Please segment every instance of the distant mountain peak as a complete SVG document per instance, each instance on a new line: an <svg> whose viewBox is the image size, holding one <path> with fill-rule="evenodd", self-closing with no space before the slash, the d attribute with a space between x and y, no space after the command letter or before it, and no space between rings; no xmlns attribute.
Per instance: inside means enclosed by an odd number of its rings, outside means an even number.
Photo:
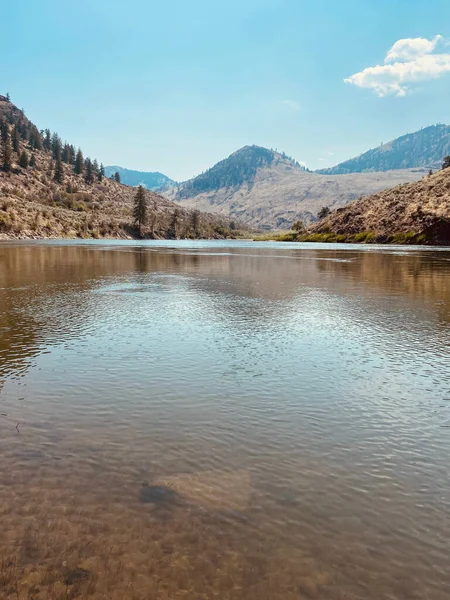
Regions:
<svg viewBox="0 0 450 600"><path fill-rule="evenodd" d="M369 172L377 172L403 169L426 168L439 168L444 157L450 154L450 126L443 124L438 124L423 128L413 133L409 133L379 146L351 159L330 168L318 170L317 173L330 175Z"/></svg>
<svg viewBox="0 0 450 600"><path fill-rule="evenodd" d="M165 175L159 172L148 172L129 169L115 165L105 166L105 173L108 178L117 172L120 174L121 182L127 185L134 187L140 185L152 191L163 189L169 186L175 185L174 181Z"/></svg>
<svg viewBox="0 0 450 600"><path fill-rule="evenodd" d="M271 166L276 163L284 162L288 167L305 171L306 169L299 162L283 153L255 145L245 145L203 173L179 185L178 198L190 197L196 194L215 191L224 188L236 188L246 184L251 186L259 169Z"/></svg>

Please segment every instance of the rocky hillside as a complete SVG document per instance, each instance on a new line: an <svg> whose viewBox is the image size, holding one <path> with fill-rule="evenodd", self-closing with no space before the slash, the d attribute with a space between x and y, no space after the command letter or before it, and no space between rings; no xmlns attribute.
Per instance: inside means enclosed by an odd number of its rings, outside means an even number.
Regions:
<svg viewBox="0 0 450 600"><path fill-rule="evenodd" d="M400 242L409 240L424 241L416 237L427 232L430 228L450 222L450 167L430 176L426 176L418 182L400 185L396 187L362 199L333 212L326 218L310 228L309 233L318 234L353 235L360 236L356 241L381 241L392 240L395 236Z"/></svg>
<svg viewBox="0 0 450 600"><path fill-rule="evenodd" d="M84 159L81 150L61 141L58 135L47 130L40 131L7 97L0 96L0 238L76 237L87 238L112 237L132 237L137 234L133 222L132 211L135 189L107 178L104 174L103 168L96 160ZM199 214L182 208L158 194L146 192L149 210L148 223L144 231L144 236L157 238L172 237L220 237L230 234L229 222L216 216Z"/></svg>
<svg viewBox="0 0 450 600"><path fill-rule="evenodd" d="M196 208L241 221L252 227L280 229L289 229L293 222L300 219L309 224L315 220L320 209L325 205L334 208L341 207L366 194L371 194L407 181L415 181L424 175L422 170L402 170L383 173L369 173L333 176L327 176L309 172L295 161L285 155L257 146L246 146L201 175L164 192L167 197L188 208Z"/></svg>
<svg viewBox="0 0 450 600"><path fill-rule="evenodd" d="M414 133L405 135L378 147L370 150L359 156L342 163L334 167L317 171L318 173L330 175L369 172L380 172L399 169L427 168L440 169L443 157L450 154L450 126L441 124L428 127Z"/></svg>
<svg viewBox="0 0 450 600"><path fill-rule="evenodd" d="M111 177L115 175L115 173L119 173L121 182L122 183L129 186L136 186L141 185L147 189L153 191L158 190L167 186L171 186L175 184L175 182L164 174L157 172L146 172L127 169L119 166L105 166L105 173L107 177Z"/></svg>

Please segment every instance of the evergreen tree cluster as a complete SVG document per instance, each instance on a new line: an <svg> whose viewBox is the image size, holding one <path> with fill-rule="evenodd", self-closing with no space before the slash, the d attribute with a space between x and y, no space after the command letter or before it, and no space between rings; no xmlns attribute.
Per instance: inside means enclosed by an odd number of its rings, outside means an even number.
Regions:
<svg viewBox="0 0 450 600"><path fill-rule="evenodd" d="M0 152L1 166L4 171L9 172L12 167L12 155L11 138L9 129L8 125L3 118L0 122Z"/></svg>
<svg viewBox="0 0 450 600"><path fill-rule="evenodd" d="M259 168L269 166L280 157L295 166L307 172L307 169L295 160L284 153L280 154L276 151L257 146L246 146L215 165L210 169L191 180L183 184L178 190L179 197L189 197L203 192L214 191L221 188L226 188L237 187L245 183L251 184Z"/></svg>
<svg viewBox="0 0 450 600"><path fill-rule="evenodd" d="M275 156L273 151L263 148L255 146L243 148L217 164L197 177L185 183L180 192L181 197L203 192L215 190L222 188L236 187L246 182L251 182L255 175L258 168L271 165Z"/></svg>
<svg viewBox="0 0 450 600"><path fill-rule="evenodd" d="M404 135L388 143L368 151L357 157L339 164L332 168L322 169L316 172L322 174L343 174L363 172L377 172L401 169L424 168L439 168L443 157L450 154L450 126L439 124L424 128L414 133Z"/></svg>
<svg viewBox="0 0 450 600"><path fill-rule="evenodd" d="M13 166L14 153L16 157L14 162L24 169L36 167L36 158L33 151L43 150L51 156L50 168L53 175L53 180L58 183L63 183L64 175L64 164L68 165L77 175L83 175L86 183L91 184L95 181L102 181L105 176L105 171L103 165L99 165L97 160L84 159L81 149L76 149L73 145L63 141L56 131L51 133L50 129L38 130L35 125L26 118L23 112L14 107L0 116L0 167L5 171L10 171ZM5 99L10 102L8 94Z"/></svg>

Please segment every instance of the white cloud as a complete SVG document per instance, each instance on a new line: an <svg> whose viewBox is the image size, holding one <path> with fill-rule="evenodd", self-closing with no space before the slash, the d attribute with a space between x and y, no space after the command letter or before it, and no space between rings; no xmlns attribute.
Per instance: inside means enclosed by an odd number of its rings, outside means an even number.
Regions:
<svg viewBox="0 0 450 600"><path fill-rule="evenodd" d="M439 42L443 41L443 37L441 35L437 35L431 40L424 38L410 38L398 40L388 52L384 62L386 63L390 63L398 61L408 61L413 60L418 57L430 54L434 51Z"/></svg>
<svg viewBox="0 0 450 600"><path fill-rule="evenodd" d="M282 104L294 110L299 111L301 110L301 108L300 104L293 100L285 99L287 100L282 100L281 103Z"/></svg>
<svg viewBox="0 0 450 600"><path fill-rule="evenodd" d="M345 83L351 84L363 88L371 89L380 97L389 95L404 96L408 93L411 84L438 78L446 73L450 73L450 53L433 53L437 46L446 42L442 36L438 35L431 40L420 38L403 39L396 42L386 55L385 64L367 68L345 79Z"/></svg>

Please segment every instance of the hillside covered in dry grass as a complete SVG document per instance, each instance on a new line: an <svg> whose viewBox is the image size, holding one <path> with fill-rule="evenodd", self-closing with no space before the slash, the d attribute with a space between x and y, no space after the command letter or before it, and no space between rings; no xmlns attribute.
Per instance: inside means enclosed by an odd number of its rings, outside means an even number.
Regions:
<svg viewBox="0 0 450 600"><path fill-rule="evenodd" d="M132 213L136 190L106 177L97 161L83 158L81 152L69 144L62 142L58 135L47 130L40 131L7 97L0 96L0 239L29 238L100 238L104 237L131 238L137 236ZM180 207L158 194L147 191L148 219L143 231L143 237L155 238L206 237L222 237L234 234L227 219Z"/></svg>
<svg viewBox="0 0 450 600"><path fill-rule="evenodd" d="M280 153L256 146L248 146L239 150L204 173L195 178L162 192L168 197L186 208L194 208L215 213L224 217L237 219L251 227L279 229L286 229L299 219L312 224L323 206L334 208L342 207L362 196L375 193L405 182L418 181L426 172L422 169L405 169L382 172L353 173L344 175L327 175L310 172L290 158Z"/></svg>
<svg viewBox="0 0 450 600"><path fill-rule="evenodd" d="M326 218L311 227L306 235L301 235L302 239L312 239L315 235L319 241L325 236L331 237L329 241L336 241L335 236L341 236L343 241L353 236L354 241L409 241L417 243L426 243L434 240L437 243L446 243L447 230L450 235L450 168L445 168L416 182L400 185L388 190L363 198L333 212Z"/></svg>

